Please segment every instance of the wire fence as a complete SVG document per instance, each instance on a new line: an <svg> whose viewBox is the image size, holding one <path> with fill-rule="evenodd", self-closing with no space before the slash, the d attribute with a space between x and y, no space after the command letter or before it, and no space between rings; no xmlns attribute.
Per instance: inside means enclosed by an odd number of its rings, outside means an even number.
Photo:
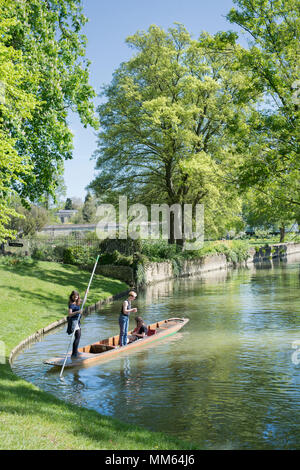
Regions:
<svg viewBox="0 0 300 470"><path fill-rule="evenodd" d="M103 240L82 238L74 236L63 237L55 236L49 236L45 237L29 237L8 241L2 245L2 254L17 254L21 256L30 255L30 256L38 251L44 251L49 253L53 251L59 252L64 249L69 248L81 248L86 251L104 253L112 253L115 251L127 256L132 255L140 249L139 242L138 240L126 239L107 239Z"/></svg>

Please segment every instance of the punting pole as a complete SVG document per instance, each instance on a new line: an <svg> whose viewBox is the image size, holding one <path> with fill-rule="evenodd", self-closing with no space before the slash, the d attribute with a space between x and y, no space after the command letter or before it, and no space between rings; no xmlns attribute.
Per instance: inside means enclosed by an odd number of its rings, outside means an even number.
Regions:
<svg viewBox="0 0 300 470"><path fill-rule="evenodd" d="M65 366L70 347L74 338L75 333L79 326L78 326L80 318L82 314L85 303L87 299L88 292L93 278L95 272L99 257L99 255L98 255L92 272L88 286L86 291L85 294L83 302L78 318L77 322L72 334L67 351L62 368L60 374L60 378L62 378L63 371Z"/></svg>

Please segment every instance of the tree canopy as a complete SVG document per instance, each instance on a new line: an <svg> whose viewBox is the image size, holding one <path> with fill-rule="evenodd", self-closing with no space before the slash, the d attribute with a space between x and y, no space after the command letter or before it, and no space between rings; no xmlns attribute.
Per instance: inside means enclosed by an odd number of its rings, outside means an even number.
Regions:
<svg viewBox="0 0 300 470"><path fill-rule="evenodd" d="M237 199L235 184L230 184L223 170L224 162L234 158L232 145L248 131L245 118L259 94L259 85L251 75L240 68L240 56L243 50L236 42L237 36L231 32L212 35L203 32L198 40L193 40L182 25L178 24L166 31L153 24L147 32L138 32L126 40L135 53L129 61L121 64L114 74L112 82L102 90L106 101L98 108L101 130L95 155L97 160L96 167L101 172L90 185L99 198L106 194L106 200L112 200L123 192L136 202L178 204L188 203L194 205L206 202L206 216L212 220L222 210L224 229L228 220L236 217L240 210L240 204ZM236 146L234 152L239 152Z"/></svg>
<svg viewBox="0 0 300 470"><path fill-rule="evenodd" d="M266 224L278 222L283 226L300 216L299 118L300 88L299 72L300 34L299 4L296 0L233 0L234 6L227 15L228 21L241 27L248 38L248 48L241 47L237 33L230 31L210 35L203 31L197 40L193 39L183 25L177 23L166 31L154 25L127 38L127 43L133 50L133 56L117 68L110 83L102 91L103 102L95 115L93 103L95 92L89 84L89 62L85 57L86 38L81 31L87 20L82 11L81 0L0 0L0 240L13 234L8 227L9 220L17 216L12 200L15 193L29 210L31 203L41 202L46 206L59 190L65 160L72 158L73 137L68 125L68 111L77 112L84 126L100 127L95 155L97 175L89 186L99 201L117 203L119 195L127 195L130 202L147 204L191 204L194 208L199 203L205 204L205 227L210 234L221 236L230 228L243 228L243 207L246 218L257 222L264 216ZM86 221L93 220L96 200L88 196L82 215ZM171 226L170 241L175 241L174 218Z"/></svg>
<svg viewBox="0 0 300 470"><path fill-rule="evenodd" d="M240 143L243 148L244 157L238 166L238 180L242 189L251 187L264 194L270 195L268 185L281 187L281 191L272 191L274 196L273 203L300 206L299 127L299 108L300 98L299 94L300 86L299 76L300 68L300 10L298 0L233 0L237 8L232 8L228 15L229 21L238 25L247 33L249 40L249 48L243 51L241 66L249 71L259 82L263 90L264 96L263 105L257 108L251 119L251 134Z"/></svg>
<svg viewBox="0 0 300 470"><path fill-rule="evenodd" d="M63 171L63 161L72 158L72 134L67 121L69 109L78 113L84 126L90 125L97 128L98 122L94 113L93 100L95 93L89 83L89 63L85 58L86 37L80 32L87 19L82 13L81 0L0 0L0 155L1 159L0 174L0 238L12 233L4 228L12 211L9 207L9 196L14 192L18 193L23 201L37 201L46 193L54 195L58 177Z"/></svg>

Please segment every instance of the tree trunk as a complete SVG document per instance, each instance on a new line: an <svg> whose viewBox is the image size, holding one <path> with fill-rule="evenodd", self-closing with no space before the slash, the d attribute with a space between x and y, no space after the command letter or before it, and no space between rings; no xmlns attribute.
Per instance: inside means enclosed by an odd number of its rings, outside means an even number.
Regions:
<svg viewBox="0 0 300 470"><path fill-rule="evenodd" d="M285 227L283 224L280 228L280 243L283 243L285 236Z"/></svg>
<svg viewBox="0 0 300 470"><path fill-rule="evenodd" d="M171 244L175 244L179 246L183 247L184 241L184 236L183 229L184 231L183 222L183 217L182 206L181 208L181 212L177 213L176 211L170 210L170 219L169 236L168 243Z"/></svg>
<svg viewBox="0 0 300 470"><path fill-rule="evenodd" d="M170 222L169 231L169 235L168 244L174 244L175 242L175 226L174 228L175 220L174 214L171 210L170 215L169 224Z"/></svg>

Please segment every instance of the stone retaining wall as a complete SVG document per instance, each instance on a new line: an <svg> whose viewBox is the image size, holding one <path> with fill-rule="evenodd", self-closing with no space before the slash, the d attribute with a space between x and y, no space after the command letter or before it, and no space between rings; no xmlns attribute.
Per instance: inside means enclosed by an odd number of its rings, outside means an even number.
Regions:
<svg viewBox="0 0 300 470"><path fill-rule="evenodd" d="M211 254L195 260L184 260L180 274L181 277L191 276L215 270L232 268L233 263L227 260L225 254ZM284 257L296 253L300 253L300 243L282 243L261 247L257 250L254 248L250 248L249 253L249 257L246 263L255 263L270 259ZM175 277L171 260L165 262L157 263L150 263L146 265L144 280L146 285L173 278Z"/></svg>
<svg viewBox="0 0 300 470"><path fill-rule="evenodd" d="M258 249L250 248L249 253L249 258L247 262L253 263L268 259L278 258L287 256L291 254L300 253L300 243L287 242L289 243L281 243L270 245L266 245Z"/></svg>
<svg viewBox="0 0 300 470"><path fill-rule="evenodd" d="M202 258L195 260L184 260L181 269L180 273L180 277L190 276L209 271L217 269L223 269L233 265L227 262L225 255L221 254L215 254L213 255L208 255ZM165 280L170 279L175 277L171 260L164 262L156 262L150 263L146 265L145 270L144 281L146 285Z"/></svg>

